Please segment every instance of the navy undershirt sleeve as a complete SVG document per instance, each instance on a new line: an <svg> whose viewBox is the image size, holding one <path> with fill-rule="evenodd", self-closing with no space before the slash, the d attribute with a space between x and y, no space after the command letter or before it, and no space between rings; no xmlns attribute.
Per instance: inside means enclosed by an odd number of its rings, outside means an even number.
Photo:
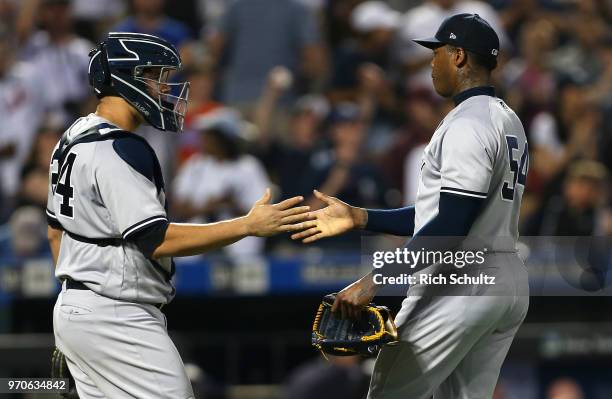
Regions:
<svg viewBox="0 0 612 399"><path fill-rule="evenodd" d="M414 236L461 236L465 237L468 233L479 214L485 199L448 193L442 192L440 194L438 214L418 231Z"/></svg>
<svg viewBox="0 0 612 399"><path fill-rule="evenodd" d="M414 206L385 210L371 209L367 209L368 219L365 229L366 230L374 232L402 236L411 236L414 232L414 226L415 210Z"/></svg>
<svg viewBox="0 0 612 399"><path fill-rule="evenodd" d="M130 237L130 241L134 242L138 248L147 258L151 258L153 253L158 246L164 241L166 232L168 228L169 224L167 221L160 221L160 222L150 225L134 234L133 237Z"/></svg>
<svg viewBox="0 0 612 399"><path fill-rule="evenodd" d="M461 244L469 232L472 226L479 215L485 202L485 199L446 193L440 193L439 208L439 213L420 229L406 245L407 249L413 251L425 250L438 251L452 250ZM423 264L416 267L411 271L414 273L430 265ZM430 237L436 237L434 240Z"/></svg>

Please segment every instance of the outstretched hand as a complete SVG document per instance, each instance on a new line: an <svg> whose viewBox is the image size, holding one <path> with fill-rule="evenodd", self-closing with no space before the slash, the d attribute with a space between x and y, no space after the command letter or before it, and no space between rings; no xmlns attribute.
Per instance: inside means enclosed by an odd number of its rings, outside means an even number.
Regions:
<svg viewBox="0 0 612 399"><path fill-rule="evenodd" d="M364 228L367 221L367 212L363 209L354 207L334 197L329 196L314 189L314 196L325 203L326 207L310 213L308 218L313 219L309 224L314 222L314 225L302 231L291 236L292 240L297 240L301 239L303 243L310 243L323 238L335 236L346 232L353 229Z"/></svg>
<svg viewBox="0 0 612 399"><path fill-rule="evenodd" d="M270 204L271 196L271 191L268 187L262 198L255 202L255 203L246 217L247 229L248 233L255 236L266 237L285 232L298 231L314 227L317 223L313 220L308 220L314 217L309 214L310 206L295 206L303 201L303 197L299 196L290 198L275 204Z"/></svg>

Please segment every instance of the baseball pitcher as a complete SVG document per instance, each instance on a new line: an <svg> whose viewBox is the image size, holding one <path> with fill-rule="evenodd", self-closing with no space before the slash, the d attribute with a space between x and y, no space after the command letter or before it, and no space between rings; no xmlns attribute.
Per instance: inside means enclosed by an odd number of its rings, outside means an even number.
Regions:
<svg viewBox="0 0 612 399"><path fill-rule="evenodd" d="M314 194L329 206L313 213L318 225L292 237L310 242L357 228L396 235L413 236L406 246L409 251L433 250L442 251L464 248L484 251L484 263L464 267L465 273L484 274L496 284L445 286L416 283L411 286L396 319L400 342L396 345L383 347L377 358L369 390L368 399L449 399L491 399L501 366L513 339L526 314L528 306L528 283L526 270L516 251L519 212L529 161L528 147L523 127L518 117L495 93L489 82L492 69L496 67L499 44L498 36L488 23L476 14L459 14L445 19L433 38L414 41L433 50L432 77L434 88L441 96L454 99L455 107L438 126L423 154L416 206L390 210L369 210L356 208L318 192ZM355 317L362 307L369 303L380 287L373 282L371 273L342 290L337 296L333 308L347 317ZM424 263L413 269L406 267L406 273L424 273L438 265Z"/></svg>

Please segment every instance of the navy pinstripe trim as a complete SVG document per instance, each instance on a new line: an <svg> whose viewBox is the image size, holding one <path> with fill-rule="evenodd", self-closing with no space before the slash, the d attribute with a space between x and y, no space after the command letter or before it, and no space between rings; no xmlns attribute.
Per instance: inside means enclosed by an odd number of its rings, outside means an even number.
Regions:
<svg viewBox="0 0 612 399"><path fill-rule="evenodd" d="M46 210L46 214L47 224L51 227L55 229L64 229L55 215L54 213L47 209Z"/></svg>
<svg viewBox="0 0 612 399"><path fill-rule="evenodd" d="M473 197L480 198L487 198L488 193L485 193L474 191L449 187L441 187L440 192L444 192L453 194Z"/></svg>
<svg viewBox="0 0 612 399"><path fill-rule="evenodd" d="M46 215L50 218L55 219L53 220L57 220L57 218L53 212L52 212L48 209L46 209Z"/></svg>
<svg viewBox="0 0 612 399"><path fill-rule="evenodd" d="M122 236L125 241L131 235L137 232L146 227L159 222L167 222L167 217L164 215L158 215L143 220L129 227L123 232Z"/></svg>

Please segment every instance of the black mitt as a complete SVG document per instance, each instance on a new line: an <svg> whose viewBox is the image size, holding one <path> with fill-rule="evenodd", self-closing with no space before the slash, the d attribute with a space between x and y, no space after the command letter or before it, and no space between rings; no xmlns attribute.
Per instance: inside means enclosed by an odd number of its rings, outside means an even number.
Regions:
<svg viewBox="0 0 612 399"><path fill-rule="evenodd" d="M359 355L371 356L377 354L381 347L386 344L397 342L398 336L396 327L392 319L388 308L371 304L364 308L358 320L344 319L332 313L331 309L335 299L335 295L331 294L324 297L316 314L312 332L312 345L322 352L338 356Z"/></svg>
<svg viewBox="0 0 612 399"><path fill-rule="evenodd" d="M68 378L69 389L68 392L62 393L60 394L63 398L68 399L79 399L79 397L76 388L75 382L70 372L64 355L58 348L54 348L51 361L51 378Z"/></svg>

